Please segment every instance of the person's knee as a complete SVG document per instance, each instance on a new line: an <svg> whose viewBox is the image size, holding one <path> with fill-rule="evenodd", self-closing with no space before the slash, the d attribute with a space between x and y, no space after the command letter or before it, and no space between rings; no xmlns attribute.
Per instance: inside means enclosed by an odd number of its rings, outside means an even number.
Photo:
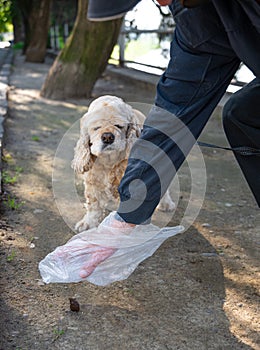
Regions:
<svg viewBox="0 0 260 350"><path fill-rule="evenodd" d="M239 97L232 95L225 105L222 112L223 116L223 124L225 129L229 129L232 125L236 125L238 122L242 122L246 115L245 111L246 112L240 102L240 101Z"/></svg>
<svg viewBox="0 0 260 350"><path fill-rule="evenodd" d="M242 129L245 126L255 127L259 127L259 122L258 113L260 106L260 97L259 90L258 86L252 86L251 88L243 89L232 95L225 105L223 109L223 122L224 128L228 128L235 125Z"/></svg>

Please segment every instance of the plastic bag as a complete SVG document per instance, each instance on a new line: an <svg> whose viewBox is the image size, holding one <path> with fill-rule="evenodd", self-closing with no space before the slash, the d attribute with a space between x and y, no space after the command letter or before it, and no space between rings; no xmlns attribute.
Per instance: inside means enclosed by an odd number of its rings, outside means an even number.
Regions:
<svg viewBox="0 0 260 350"><path fill-rule="evenodd" d="M72 237L65 245L58 247L51 253L46 256L39 264L39 268L42 278L45 283L63 283L78 282L86 280L96 285L103 286L107 285L113 282L125 279L132 273L141 262L153 254L166 239L179 233L184 230L183 226L170 227L160 228L152 224L135 226L134 228L117 228L111 227L111 220L114 220L115 211L113 212L97 227L80 233ZM80 272L84 264L93 256L93 252L102 251L102 247L108 247L112 248L112 255L99 264L89 276L85 278L80 277Z"/></svg>

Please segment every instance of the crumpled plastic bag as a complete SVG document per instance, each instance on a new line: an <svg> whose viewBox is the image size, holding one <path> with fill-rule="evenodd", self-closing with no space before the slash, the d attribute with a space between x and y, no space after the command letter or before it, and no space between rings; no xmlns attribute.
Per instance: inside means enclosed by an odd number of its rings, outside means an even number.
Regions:
<svg viewBox="0 0 260 350"><path fill-rule="evenodd" d="M39 270L43 280L46 283L65 283L78 282L86 280L96 285L104 286L116 281L127 279L141 262L152 255L166 239L183 231L185 227L181 226L160 228L152 224L134 226L134 228L117 228L111 227L110 223L114 218L115 212L111 212L98 227L80 233L72 237L65 245L58 247L52 252L47 255L39 264ZM109 257L98 265L92 273L87 278L80 278L80 272L82 267L91 256L93 252L92 244L101 247L110 247L115 249L115 252Z"/></svg>

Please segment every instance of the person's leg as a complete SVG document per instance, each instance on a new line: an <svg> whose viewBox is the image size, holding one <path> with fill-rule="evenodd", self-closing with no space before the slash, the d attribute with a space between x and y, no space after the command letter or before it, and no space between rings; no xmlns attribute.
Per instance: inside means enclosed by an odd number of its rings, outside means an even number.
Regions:
<svg viewBox="0 0 260 350"><path fill-rule="evenodd" d="M130 223L139 224L149 220L160 200L194 143L199 136L209 117L224 93L239 65L237 58L233 58L222 55L213 55L197 52L186 47L178 39L177 31L172 44L170 64L158 83L156 101L156 106L152 108L145 122L143 133L133 146L126 171L119 187L121 201L117 212L123 220Z"/></svg>
<svg viewBox="0 0 260 350"><path fill-rule="evenodd" d="M225 132L230 144L232 147L247 146L260 149L260 79L254 79L253 81L234 94L233 94L224 107L223 112L223 123ZM235 153L235 156L238 162L250 188L254 195L259 207L260 207L260 156L255 155L245 156Z"/></svg>

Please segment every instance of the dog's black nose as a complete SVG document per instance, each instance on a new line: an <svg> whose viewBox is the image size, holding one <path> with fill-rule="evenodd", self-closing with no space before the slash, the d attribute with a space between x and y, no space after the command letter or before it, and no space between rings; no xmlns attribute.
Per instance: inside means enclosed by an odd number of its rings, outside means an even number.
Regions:
<svg viewBox="0 0 260 350"><path fill-rule="evenodd" d="M103 133L101 137L102 142L105 144L112 144L114 142L115 138L114 134L110 132L105 132L107 133Z"/></svg>

